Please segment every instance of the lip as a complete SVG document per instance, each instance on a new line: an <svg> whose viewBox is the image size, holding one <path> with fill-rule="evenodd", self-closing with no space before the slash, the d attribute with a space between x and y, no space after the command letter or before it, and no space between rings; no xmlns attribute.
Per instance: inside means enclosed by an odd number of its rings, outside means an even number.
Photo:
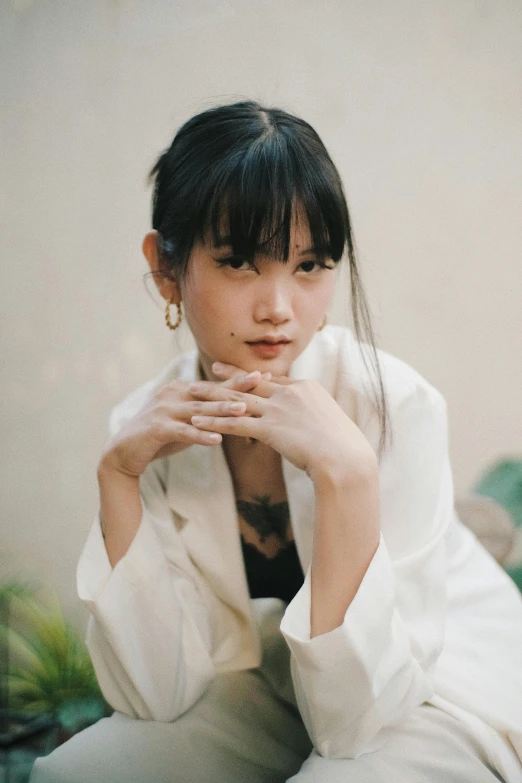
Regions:
<svg viewBox="0 0 522 783"><path fill-rule="evenodd" d="M287 343L291 341L286 335L266 335L255 341L247 341L249 345L261 343L266 344L272 344Z"/></svg>
<svg viewBox="0 0 522 783"><path fill-rule="evenodd" d="M277 357L282 353L290 341L271 343L267 341L258 341L256 342L251 342L247 343L252 351L260 358L268 359Z"/></svg>

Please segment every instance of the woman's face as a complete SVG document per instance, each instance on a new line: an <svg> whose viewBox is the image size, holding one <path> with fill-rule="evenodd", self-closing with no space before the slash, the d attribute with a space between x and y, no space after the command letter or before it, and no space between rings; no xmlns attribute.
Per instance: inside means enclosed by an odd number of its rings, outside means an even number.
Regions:
<svg viewBox="0 0 522 783"><path fill-rule="evenodd" d="M308 344L322 322L332 295L336 276L336 266L331 259L320 260L310 249L310 237L307 222L302 220L292 225L289 260L285 264L259 253L252 262L233 255L230 244L215 248L209 239L193 248L189 262L186 277L181 287L182 303L185 317L198 345L202 367L207 378L214 378L211 368L212 362L219 361L237 366L246 371L270 371L275 375L287 375L292 363ZM275 346L262 341L282 341Z"/></svg>

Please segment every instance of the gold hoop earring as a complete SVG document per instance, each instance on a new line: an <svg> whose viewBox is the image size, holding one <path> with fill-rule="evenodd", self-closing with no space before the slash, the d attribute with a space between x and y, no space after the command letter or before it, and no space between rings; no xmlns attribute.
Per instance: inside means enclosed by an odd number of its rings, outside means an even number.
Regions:
<svg viewBox="0 0 522 783"><path fill-rule="evenodd" d="M319 327L317 331L320 331L326 326L327 322L327 315L325 314L322 324Z"/></svg>
<svg viewBox="0 0 522 783"><path fill-rule="evenodd" d="M176 303L177 309L177 319L175 324L172 324L170 317L170 306L174 302L167 301L165 312L165 320L166 324L169 329L174 330L179 326L182 320L182 311L180 303Z"/></svg>

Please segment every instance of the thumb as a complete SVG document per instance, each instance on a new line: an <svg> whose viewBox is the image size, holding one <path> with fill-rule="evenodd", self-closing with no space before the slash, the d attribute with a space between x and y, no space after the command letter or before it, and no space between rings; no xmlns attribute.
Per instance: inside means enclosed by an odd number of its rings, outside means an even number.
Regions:
<svg viewBox="0 0 522 783"><path fill-rule="evenodd" d="M243 372L236 374L220 383L227 388L238 389L244 391L248 391L254 389L263 381L267 381L271 380L271 373L269 372L262 373L259 371L255 371L255 373L251 373L247 375ZM251 375L254 377L247 377Z"/></svg>
<svg viewBox="0 0 522 783"><path fill-rule="evenodd" d="M212 371L219 377L226 378L230 378L239 375L246 374L246 371L239 367L230 364L219 362L214 362L212 365Z"/></svg>

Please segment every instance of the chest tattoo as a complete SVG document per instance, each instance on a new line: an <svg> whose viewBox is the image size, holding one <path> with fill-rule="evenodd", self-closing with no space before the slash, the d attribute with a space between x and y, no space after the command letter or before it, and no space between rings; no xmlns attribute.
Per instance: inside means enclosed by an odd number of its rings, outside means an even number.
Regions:
<svg viewBox="0 0 522 783"><path fill-rule="evenodd" d="M290 518L288 502L271 503L269 496L254 496L255 502L250 502L242 500L236 500L236 506L238 511L247 523L249 525L256 530L263 544L267 535L276 534L282 541L286 541L286 532Z"/></svg>

